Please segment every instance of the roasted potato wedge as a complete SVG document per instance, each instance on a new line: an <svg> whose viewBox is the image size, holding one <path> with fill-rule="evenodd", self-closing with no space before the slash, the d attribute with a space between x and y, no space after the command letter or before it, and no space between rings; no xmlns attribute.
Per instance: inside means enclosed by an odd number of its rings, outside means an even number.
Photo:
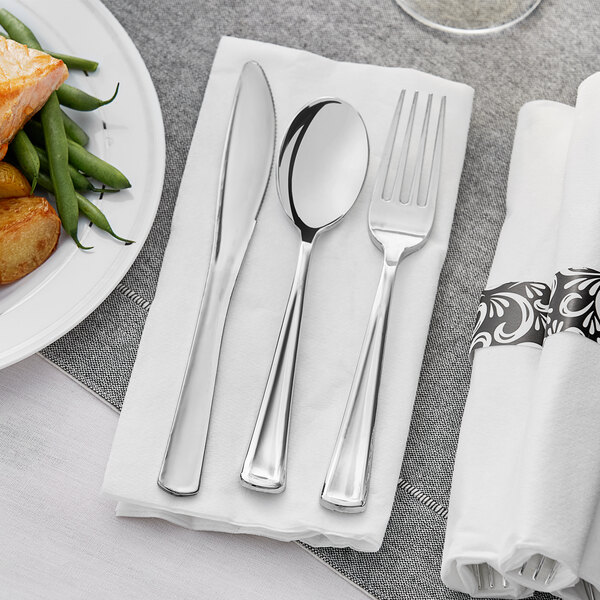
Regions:
<svg viewBox="0 0 600 600"><path fill-rule="evenodd" d="M54 209L45 198L32 196L17 198L0 199L0 284L5 284L13 282L28 274L44 262L56 248L60 234L60 221Z"/></svg>
<svg viewBox="0 0 600 600"><path fill-rule="evenodd" d="M6 162L0 162L0 198L14 198L26 196L31 193L31 188L29 183L25 176L14 166Z"/></svg>

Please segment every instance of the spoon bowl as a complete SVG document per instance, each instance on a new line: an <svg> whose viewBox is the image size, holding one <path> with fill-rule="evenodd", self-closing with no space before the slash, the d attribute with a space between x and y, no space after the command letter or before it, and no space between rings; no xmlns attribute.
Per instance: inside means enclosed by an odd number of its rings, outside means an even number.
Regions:
<svg viewBox="0 0 600 600"><path fill-rule="evenodd" d="M333 98L324 98L313 102L304 107L293 120L283 140L278 163L277 185L280 200L286 213L302 233L303 239L311 239L319 230L331 227L347 213L354 203L363 185L368 162L369 150L367 133L361 117L352 106L341 100Z"/></svg>

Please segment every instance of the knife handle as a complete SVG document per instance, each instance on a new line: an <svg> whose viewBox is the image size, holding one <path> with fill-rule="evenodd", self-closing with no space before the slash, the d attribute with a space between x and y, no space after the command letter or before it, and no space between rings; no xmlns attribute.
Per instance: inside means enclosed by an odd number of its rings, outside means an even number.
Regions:
<svg viewBox="0 0 600 600"><path fill-rule="evenodd" d="M252 436L240 476L242 485L251 489L271 493L281 493L285 488L289 424L298 342L303 306L305 284L312 244L304 241L301 246L295 275L286 308L265 390Z"/></svg>
<svg viewBox="0 0 600 600"><path fill-rule="evenodd" d="M210 268L194 333L192 345L178 402L158 480L158 485L167 492L179 496L187 496L196 494L199 488L221 345L226 316L235 281L226 270L221 270L213 263Z"/></svg>

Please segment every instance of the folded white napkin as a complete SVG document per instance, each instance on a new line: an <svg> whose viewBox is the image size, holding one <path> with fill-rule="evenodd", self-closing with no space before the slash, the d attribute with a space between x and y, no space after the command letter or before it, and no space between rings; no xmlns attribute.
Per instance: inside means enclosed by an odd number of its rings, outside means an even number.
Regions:
<svg viewBox="0 0 600 600"><path fill-rule="evenodd" d="M159 517L195 529L258 534L284 540L303 540L313 545L349 546L370 552L379 549L391 510L403 456L419 372L440 271L445 256L464 157L472 100L472 88L411 70L334 62L305 52L251 41L223 38L216 53L180 191L157 293L148 317L106 473L104 490L119 500L117 515ZM287 489L280 495L269 495L242 488L239 475L263 392L295 266L299 237L280 205L271 181L233 296L223 342L200 491L196 497L177 498L161 490L156 483L179 392L209 262L221 154L234 90L243 64L250 59L260 62L271 84L276 108L279 139L299 108L320 96L339 96L354 105L365 121L371 143L371 162L362 194L342 223L317 242L312 259L299 346L289 448ZM352 515L331 512L320 506L320 492L342 416L382 264L382 255L368 238L367 212L372 186L397 98L402 88L447 95L447 111L442 179L435 225L429 243L400 266L392 306L376 428L370 493L366 512Z"/></svg>
<svg viewBox="0 0 600 600"><path fill-rule="evenodd" d="M514 469L521 459L522 441L527 433L528 414L541 350L537 348L519 345L507 345L475 350L471 383L464 414L454 472L441 578L448 587L479 597L524 597L532 593L524 587L507 582L507 589L496 573L493 589L488 586L488 565L496 571L500 570L508 531L512 531L512 516L507 507L513 493ZM572 108L552 102L532 102L521 108L514 142L506 200L506 218L499 240L487 287L492 288L509 282L532 281L550 283L554 272L554 254L564 172L574 112ZM478 589L479 581L473 565L486 564L481 568L482 586Z"/></svg>
<svg viewBox="0 0 600 600"><path fill-rule="evenodd" d="M547 337L542 353L529 415L526 442L523 447L519 468L522 485L514 502L514 538L512 551L505 558L504 567L518 581L520 566L534 554L542 554L560 563L550 587L539 581L539 589L557 590L575 584L579 576L590 530L600 499L600 344L577 333L564 332ZM600 269L600 72L584 81L579 88L565 177L554 271L576 268ZM584 575L600 588L600 553L595 551L595 569ZM591 539L592 545L598 545L598 539ZM593 305L587 312L593 314Z"/></svg>
<svg viewBox="0 0 600 600"><path fill-rule="evenodd" d="M442 572L443 580L449 586L474 595L523 597L535 589L556 593L566 598L587 600L600 595L600 344L569 330L546 337L543 349L516 346L494 347L476 351L471 384L456 464ZM551 283L554 273L571 268L600 268L600 73L581 83L575 109L551 103L533 103L523 108L516 133L507 201L507 217L488 286L527 279ZM489 590L487 566L482 569L482 588L471 565L486 562L497 572L494 589ZM544 562L535 580L533 572L543 556ZM524 207L514 204L516 196ZM498 264L507 266L498 273Z"/></svg>

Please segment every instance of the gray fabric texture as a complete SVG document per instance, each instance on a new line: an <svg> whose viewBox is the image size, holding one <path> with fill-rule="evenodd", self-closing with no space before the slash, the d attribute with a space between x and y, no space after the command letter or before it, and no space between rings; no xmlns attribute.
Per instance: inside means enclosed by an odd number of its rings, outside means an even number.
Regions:
<svg viewBox="0 0 600 600"><path fill-rule="evenodd" d="M233 35L305 49L334 59L414 68L466 83L475 88L475 101L468 148L450 245L440 282L398 495L382 550L372 555L347 550L315 549L314 553L378 599L446 599L463 597L444 588L439 578L445 515L462 412L469 384L468 344L479 297L484 286L504 214L504 200L512 142L518 110L527 100L548 99L574 104L578 83L600 68L600 8L594 0L576 2L545 0L526 21L501 33L478 37L459 37L430 30L411 19L390 0L321 0L278 2L274 0L219 1L177 0L166 4L158 0L105 0L106 4L130 34L146 62L159 95L166 127L167 157L165 185L156 223L139 257L119 287L98 310L66 336L44 350L42 354L120 410L150 301L154 294L178 188L214 53L221 35Z"/></svg>

